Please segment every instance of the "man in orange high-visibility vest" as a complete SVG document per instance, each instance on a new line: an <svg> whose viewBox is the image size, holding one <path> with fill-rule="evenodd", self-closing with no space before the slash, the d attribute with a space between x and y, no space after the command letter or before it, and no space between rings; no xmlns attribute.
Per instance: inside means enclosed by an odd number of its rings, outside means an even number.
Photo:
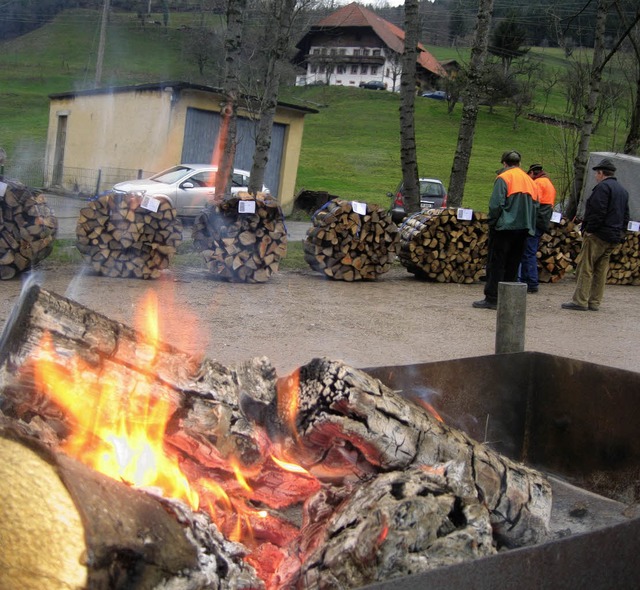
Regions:
<svg viewBox="0 0 640 590"><path fill-rule="evenodd" d="M497 309L498 295L498 284L503 281L515 283L527 236L535 234L538 206L538 190L533 180L520 168L521 156L515 149L503 153L501 160L503 167L496 178L489 204L488 224L489 228L489 243L484 292L485 299L473 302L473 307L484 309Z"/></svg>
<svg viewBox="0 0 640 590"><path fill-rule="evenodd" d="M541 235L549 229L552 214L556 196L556 190L552 182L541 164L532 164L527 173L534 181L538 188L539 206L535 236L527 236L520 270L520 281L527 283L527 293L537 293L539 289L537 252Z"/></svg>

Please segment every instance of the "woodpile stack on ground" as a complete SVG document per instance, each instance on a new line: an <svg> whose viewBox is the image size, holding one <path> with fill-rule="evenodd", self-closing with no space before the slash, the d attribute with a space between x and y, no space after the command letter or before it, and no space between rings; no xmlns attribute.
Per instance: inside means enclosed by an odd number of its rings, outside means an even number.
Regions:
<svg viewBox="0 0 640 590"><path fill-rule="evenodd" d="M376 205L359 203L355 208L363 207L362 213L357 212L354 207L354 202L336 198L325 204L322 208L315 212L312 219L313 225L308 231L304 241L305 259L312 269L334 279L347 281L372 280L389 271L398 254L399 232L388 211Z"/></svg>
<svg viewBox="0 0 640 590"><path fill-rule="evenodd" d="M444 283L472 283L477 281L484 275L488 249L488 234L487 215L480 212L471 212L471 219L460 219L464 215L453 208L425 210L410 217L401 225L399 260L417 278Z"/></svg>
<svg viewBox="0 0 640 590"><path fill-rule="evenodd" d="M192 230L192 237L195 248L202 253L210 273L218 278L233 282L264 283L278 270L281 259L287 254L287 237L283 213L275 198L265 193L259 193L255 196L243 192L227 197L220 203L207 206L195 221Z"/></svg>
<svg viewBox="0 0 640 590"><path fill-rule="evenodd" d="M57 218L47 204L44 195L17 182L0 182L0 279L7 280L31 268L49 256L52 250L58 228Z"/></svg>
<svg viewBox="0 0 640 590"><path fill-rule="evenodd" d="M538 266L539 282L546 283L559 281L569 272L575 268L576 260L581 248L582 238L578 226L571 221L563 218L559 223L551 223L550 229L540 237L537 256L538 260Z"/></svg>
<svg viewBox="0 0 640 590"><path fill-rule="evenodd" d="M91 201L80 211L76 228L77 241L76 245L88 265L96 272L109 277L152 279L158 278L163 270L167 268L179 245L182 241L182 225L173 206L166 200L144 198L138 194L117 195L109 192Z"/></svg>
<svg viewBox="0 0 640 590"><path fill-rule="evenodd" d="M632 285L640 285L640 232L627 231L625 235L625 239L611 254L609 271L607 281L608 284Z"/></svg>

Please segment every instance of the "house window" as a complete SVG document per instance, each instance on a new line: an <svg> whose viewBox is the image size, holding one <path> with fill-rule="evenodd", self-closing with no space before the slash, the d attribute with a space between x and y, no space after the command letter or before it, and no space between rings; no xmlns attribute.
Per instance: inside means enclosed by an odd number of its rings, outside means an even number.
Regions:
<svg viewBox="0 0 640 590"><path fill-rule="evenodd" d="M337 68L337 74L344 74L346 73L346 69L344 65L338 65Z"/></svg>
<svg viewBox="0 0 640 590"><path fill-rule="evenodd" d="M373 75L371 76L377 75L378 71L378 66L371 66L370 74Z"/></svg>
<svg viewBox="0 0 640 590"><path fill-rule="evenodd" d="M322 55L326 55L327 53L327 48L323 47L322 49L321 47L321 53Z"/></svg>
<svg viewBox="0 0 640 590"><path fill-rule="evenodd" d="M312 52L313 55L320 55L321 51L320 48L314 48Z"/></svg>
<svg viewBox="0 0 640 590"><path fill-rule="evenodd" d="M368 56L369 54L369 50L367 49L362 49L362 55L364 56Z"/></svg>
<svg viewBox="0 0 640 590"><path fill-rule="evenodd" d="M345 48L341 48L340 50L339 48L339 55L346 55L346 50Z"/></svg>
<svg viewBox="0 0 640 590"><path fill-rule="evenodd" d="M381 54L381 50L379 49L375 49L372 51L372 55L375 56L380 56Z"/></svg>
<svg viewBox="0 0 640 590"><path fill-rule="evenodd" d="M317 66L315 65L311 65L310 68L310 72L311 74L315 74L317 71Z"/></svg>
<svg viewBox="0 0 640 590"><path fill-rule="evenodd" d="M330 51L330 55L334 56L337 55L337 50L335 48L331 48Z"/></svg>
<svg viewBox="0 0 640 590"><path fill-rule="evenodd" d="M368 74L368 66L366 65L362 65L361 68L361 74L365 75Z"/></svg>
<svg viewBox="0 0 640 590"><path fill-rule="evenodd" d="M325 66L323 65L319 65L318 69L318 73L323 74L325 71Z"/></svg>
<svg viewBox="0 0 640 590"><path fill-rule="evenodd" d="M358 49L354 49L353 51L353 55L355 56L359 56L360 54L360 50Z"/></svg>
<svg viewBox="0 0 640 590"><path fill-rule="evenodd" d="M359 66L357 65L352 65L351 68L351 74L358 74Z"/></svg>

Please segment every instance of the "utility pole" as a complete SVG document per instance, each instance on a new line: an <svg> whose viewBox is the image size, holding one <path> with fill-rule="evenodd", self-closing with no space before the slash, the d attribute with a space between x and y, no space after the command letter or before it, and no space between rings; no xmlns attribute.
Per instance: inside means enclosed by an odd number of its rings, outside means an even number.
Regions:
<svg viewBox="0 0 640 590"><path fill-rule="evenodd" d="M95 82L94 86L98 88L101 82L103 61L106 37L106 29L110 4L110 0L104 0L103 11L100 33L96 69Z"/></svg>

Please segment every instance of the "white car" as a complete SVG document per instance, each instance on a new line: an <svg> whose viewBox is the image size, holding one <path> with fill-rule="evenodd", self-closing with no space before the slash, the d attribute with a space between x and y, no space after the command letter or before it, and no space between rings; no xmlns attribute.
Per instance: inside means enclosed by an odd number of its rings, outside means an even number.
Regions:
<svg viewBox="0 0 640 590"><path fill-rule="evenodd" d="M114 185L113 192L122 194L136 192L141 193L145 196L157 198L165 198L171 202L180 217L197 217L214 193L217 167L204 164L180 164L148 178L122 182ZM235 193L248 190L249 178L249 172L241 169L233 169L231 192ZM262 192L268 193L269 189L263 185Z"/></svg>

